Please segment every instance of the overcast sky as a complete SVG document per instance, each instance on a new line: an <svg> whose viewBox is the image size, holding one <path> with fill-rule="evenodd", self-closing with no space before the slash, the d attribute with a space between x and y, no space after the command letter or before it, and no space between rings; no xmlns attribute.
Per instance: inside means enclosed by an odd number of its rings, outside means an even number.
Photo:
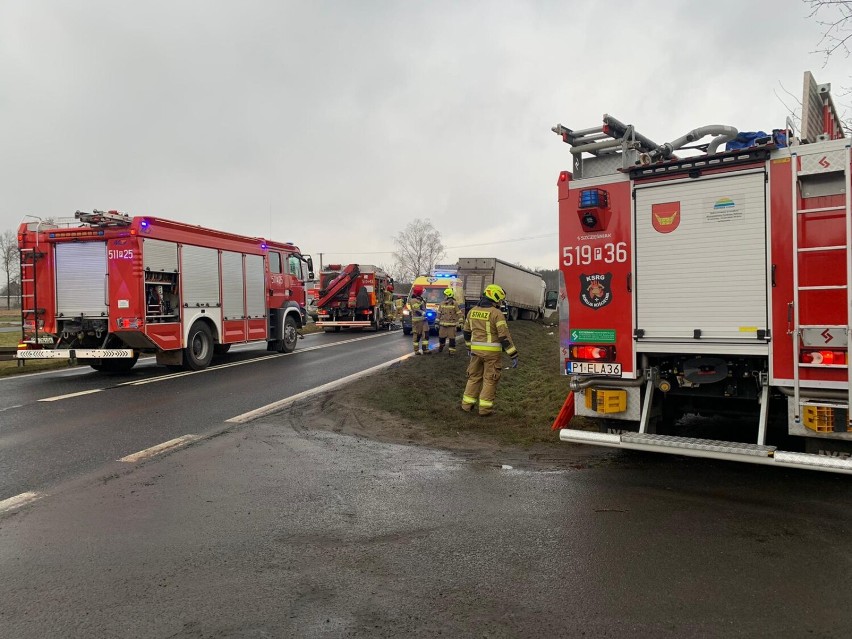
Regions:
<svg viewBox="0 0 852 639"><path fill-rule="evenodd" d="M800 0L416 2L242 0L238 1L0 0L0 230L15 229L24 214L66 217L78 209L116 209L297 243L305 252L326 254L325 261L392 264L393 235L415 217L431 218L449 248L447 256L493 256L535 267L557 267L556 177L571 166L569 150L549 128L558 122L575 129L599 125L602 112L610 113L660 143L704 124L729 124L744 130L782 128L787 111L773 93L781 83L798 96L804 70L811 69L820 83L849 84L851 60L838 54L825 66L815 50L821 33ZM469 247L519 238L535 239Z"/></svg>

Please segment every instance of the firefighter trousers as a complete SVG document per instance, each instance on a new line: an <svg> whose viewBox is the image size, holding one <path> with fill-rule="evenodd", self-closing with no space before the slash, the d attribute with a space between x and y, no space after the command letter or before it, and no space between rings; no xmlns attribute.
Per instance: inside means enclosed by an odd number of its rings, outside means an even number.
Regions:
<svg viewBox="0 0 852 639"><path fill-rule="evenodd" d="M419 353L421 346L424 353L429 353L429 322L423 319L413 319L412 322L413 348L415 353Z"/></svg>
<svg viewBox="0 0 852 639"><path fill-rule="evenodd" d="M464 392L461 406L466 411L472 411L477 402L479 403L479 414L483 416L492 414L497 385L501 375L501 353L494 353L482 354L475 352L470 358L470 362L467 369L467 382Z"/></svg>
<svg viewBox="0 0 852 639"><path fill-rule="evenodd" d="M449 354L452 355L456 353L456 337L457 329L456 324L452 326L440 326L439 331L439 352L443 351L446 342L448 341L449 349Z"/></svg>

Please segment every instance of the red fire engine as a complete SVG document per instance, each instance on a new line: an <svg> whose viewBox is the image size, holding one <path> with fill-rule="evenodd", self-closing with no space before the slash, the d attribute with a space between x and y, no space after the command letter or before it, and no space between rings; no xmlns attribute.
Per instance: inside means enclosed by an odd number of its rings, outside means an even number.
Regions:
<svg viewBox="0 0 852 639"><path fill-rule="evenodd" d="M390 328L393 318L384 312L385 293L393 283L392 278L380 268L372 265L349 264L345 266L338 264L332 264L323 269L320 274L320 289L317 301L318 320L316 324L327 332L336 332L344 328L371 328L377 330Z"/></svg>
<svg viewBox="0 0 852 639"><path fill-rule="evenodd" d="M601 126L576 131L557 125L553 130L570 146L574 169L558 175L561 256L560 361L572 391L556 424L564 441L852 473L852 423L849 418L851 384L848 372L852 220L850 196L850 139L844 135L827 85L819 85L806 72L801 129L797 134L792 122L770 134L741 134L730 126L702 126L667 144L658 144L607 114ZM572 413L597 421L599 432L567 428ZM695 420L693 415L753 416L752 426L742 420ZM715 136L707 145L696 144L706 135Z"/></svg>
<svg viewBox="0 0 852 639"><path fill-rule="evenodd" d="M20 359L67 359L89 364L98 371L119 372L132 368L140 353L156 353L157 363L194 370L206 368L215 354L223 354L235 343L266 342L268 350L290 353L296 346L299 328L305 324L305 298L304 281L312 267L311 257L302 255L296 246L232 234L154 217L132 217L113 211L75 214L80 224L66 228L35 222L21 224L18 233L21 262L23 340L16 356Z"/></svg>

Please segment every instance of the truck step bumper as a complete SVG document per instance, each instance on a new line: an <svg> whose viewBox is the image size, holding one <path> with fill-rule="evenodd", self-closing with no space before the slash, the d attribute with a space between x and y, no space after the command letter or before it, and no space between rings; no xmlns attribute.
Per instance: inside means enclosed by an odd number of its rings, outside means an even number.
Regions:
<svg viewBox="0 0 852 639"><path fill-rule="evenodd" d="M563 428L560 432L561 441L680 455L718 459L793 468L798 468L852 474L852 460L821 455L782 451L772 446L641 433L602 433Z"/></svg>
<svg viewBox="0 0 852 639"><path fill-rule="evenodd" d="M131 358L135 355L133 349L34 349L32 350L18 350L16 354L16 359L108 359Z"/></svg>

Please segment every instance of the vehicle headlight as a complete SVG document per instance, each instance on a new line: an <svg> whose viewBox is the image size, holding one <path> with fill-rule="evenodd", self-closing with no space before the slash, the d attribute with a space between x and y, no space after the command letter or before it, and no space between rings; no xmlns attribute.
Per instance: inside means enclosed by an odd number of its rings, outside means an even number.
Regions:
<svg viewBox="0 0 852 639"><path fill-rule="evenodd" d="M407 316L408 315L410 314L410 311L406 309L407 310L403 310L403 315Z"/></svg>

